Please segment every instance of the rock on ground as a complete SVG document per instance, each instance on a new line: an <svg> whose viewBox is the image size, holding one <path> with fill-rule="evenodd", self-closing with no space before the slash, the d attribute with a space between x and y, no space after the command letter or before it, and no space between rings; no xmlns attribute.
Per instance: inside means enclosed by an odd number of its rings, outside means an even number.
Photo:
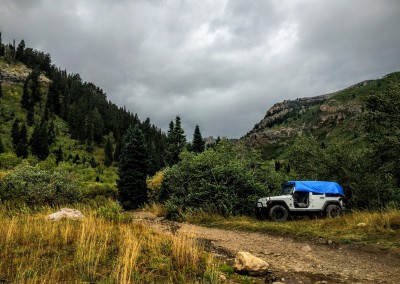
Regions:
<svg viewBox="0 0 400 284"><path fill-rule="evenodd" d="M251 276L262 275L268 273L269 264L263 260L253 255L249 252L238 252L235 259L234 266L235 271L239 273L251 275Z"/></svg>
<svg viewBox="0 0 400 284"><path fill-rule="evenodd" d="M53 213L47 216L47 219L54 221L57 221L63 219L82 219L86 217L78 210L69 208L62 208L60 211Z"/></svg>

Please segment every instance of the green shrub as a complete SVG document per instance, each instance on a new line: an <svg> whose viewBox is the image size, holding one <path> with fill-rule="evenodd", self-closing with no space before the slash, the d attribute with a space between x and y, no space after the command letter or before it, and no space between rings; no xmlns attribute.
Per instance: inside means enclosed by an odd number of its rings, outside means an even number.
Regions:
<svg viewBox="0 0 400 284"><path fill-rule="evenodd" d="M0 168L5 169L12 169L16 166L21 163L22 159L18 157L17 157L15 153L5 152L7 153L1 153L0 156Z"/></svg>
<svg viewBox="0 0 400 284"><path fill-rule="evenodd" d="M122 208L119 203L115 202L113 202L109 204L104 206L99 207L96 211L96 216L99 217L103 218L110 221L120 221L122 218Z"/></svg>
<svg viewBox="0 0 400 284"><path fill-rule="evenodd" d="M181 155L181 162L165 170L162 186L157 197L158 201L165 202L167 213L175 218L189 211L201 210L205 212L216 213L226 216L240 214L253 214L254 202L259 198L269 193L269 188L276 183L282 183L286 178L285 173L276 173L272 165L268 164L262 160L257 152L246 149L243 145L235 145L227 141L221 141L215 149L209 149L200 154L185 152Z"/></svg>
<svg viewBox="0 0 400 284"><path fill-rule="evenodd" d="M48 205L53 206L69 204L79 202L81 199L81 194L76 185L71 179L58 172L52 172L40 169L36 166L32 166L24 164L17 167L0 182L0 200L12 204L19 206L26 205L30 207L35 207Z"/></svg>

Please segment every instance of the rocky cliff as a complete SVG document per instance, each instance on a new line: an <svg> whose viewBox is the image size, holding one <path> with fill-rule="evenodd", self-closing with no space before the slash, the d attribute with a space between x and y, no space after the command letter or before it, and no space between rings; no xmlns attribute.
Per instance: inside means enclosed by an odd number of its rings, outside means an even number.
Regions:
<svg viewBox="0 0 400 284"><path fill-rule="evenodd" d="M5 82L12 83L23 83L32 71L31 69L30 69L24 65L19 63L13 64L8 64L4 62L0 62L0 80ZM42 74L41 74L39 78L40 82L46 82L48 83L50 81L47 77Z"/></svg>
<svg viewBox="0 0 400 284"><path fill-rule="evenodd" d="M360 124L356 122L362 111L362 104L360 91L363 92L363 88L374 81L370 80L356 84L345 89L334 93L312 97L300 98L293 100L286 100L280 103L274 104L266 113L265 117L258 123L254 127L243 139L247 145L251 146L260 147L267 145L283 146L291 142L296 136L305 132L324 138L330 135L337 128L342 128L350 131L360 128Z"/></svg>

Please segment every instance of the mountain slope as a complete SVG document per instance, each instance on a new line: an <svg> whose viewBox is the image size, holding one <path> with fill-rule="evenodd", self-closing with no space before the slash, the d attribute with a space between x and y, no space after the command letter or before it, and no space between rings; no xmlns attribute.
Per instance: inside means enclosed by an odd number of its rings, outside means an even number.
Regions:
<svg viewBox="0 0 400 284"><path fill-rule="evenodd" d="M261 148L266 156L273 158L280 156L287 145L291 144L298 135L306 134L310 134L317 138L324 143L334 140L346 141L355 144L363 143L365 134L362 119L366 98L371 95L382 91L390 80L398 80L399 71L387 75L380 79L374 80L368 80L358 83L340 91L329 94L292 100L286 100L280 103L276 103L267 111L265 116L260 122L255 125L253 129L242 138L248 146Z"/></svg>

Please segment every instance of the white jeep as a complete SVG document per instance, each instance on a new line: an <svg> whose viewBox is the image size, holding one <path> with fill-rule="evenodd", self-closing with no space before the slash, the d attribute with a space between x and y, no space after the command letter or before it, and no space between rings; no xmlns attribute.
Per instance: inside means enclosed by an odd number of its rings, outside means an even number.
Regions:
<svg viewBox="0 0 400 284"><path fill-rule="evenodd" d="M256 203L255 211L257 219L265 219L269 217L272 221L279 222L283 222L287 220L290 215L298 215L324 213L326 217L332 218L340 216L345 209L343 201L344 194L341 186L335 182L317 181L289 181L283 185L281 195L277 196L260 198Z"/></svg>

